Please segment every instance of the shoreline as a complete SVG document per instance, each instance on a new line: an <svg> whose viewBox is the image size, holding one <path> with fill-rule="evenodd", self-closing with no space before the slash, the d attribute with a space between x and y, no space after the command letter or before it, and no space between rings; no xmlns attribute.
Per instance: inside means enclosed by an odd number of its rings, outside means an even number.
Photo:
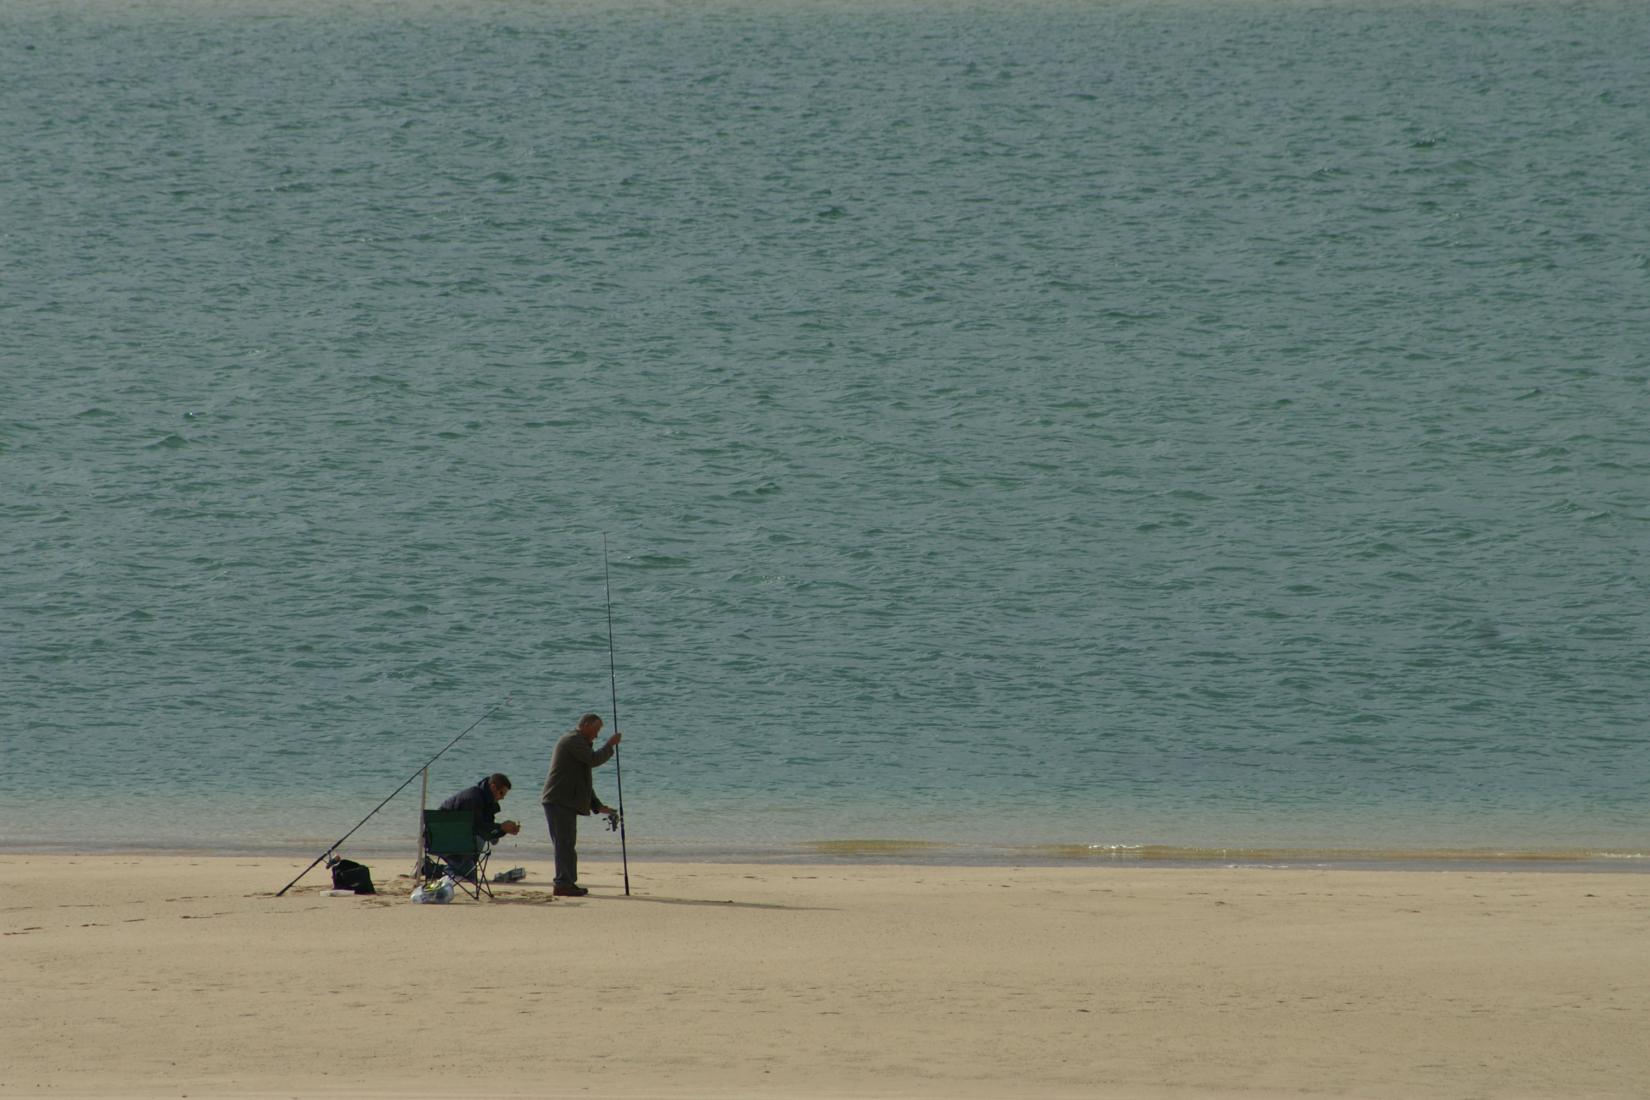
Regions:
<svg viewBox="0 0 1650 1100"><path fill-rule="evenodd" d="M1650 992L1635 979L1650 921L1650 881L1622 874L1223 869L1187 867L974 867L633 862L629 898L611 860L587 868L588 899L551 898L548 861L525 860L526 880L496 887L496 900L408 905L409 878L374 867L378 895L333 897L321 870L275 897L298 869L282 858L129 854L0 856L8 888L0 912L0 974L13 992L0 1012L8 1043L0 1096L163 1097L466 1095L483 1072L490 1096L965 1099L1038 1095L1123 1100L1518 1097L1567 1100L1640 1096L1650 1057L1637 1035Z"/></svg>
<svg viewBox="0 0 1650 1100"><path fill-rule="evenodd" d="M881 838L860 838L743 846L696 844L632 847L631 863L757 864L767 866L891 866L981 868L1161 868L1281 870L1518 871L1566 873L1650 873L1650 846L1553 847L1367 848L1336 846L1228 846L1027 844L997 846ZM293 843L253 844L246 843L182 844L160 841L101 843L77 840L0 842L0 856L192 856L307 861L330 849ZM411 844L371 841L339 845L335 851L346 857L414 865L415 849ZM511 841L494 852L494 862L550 859L548 843ZM619 865L621 853L587 843L581 845L581 862Z"/></svg>

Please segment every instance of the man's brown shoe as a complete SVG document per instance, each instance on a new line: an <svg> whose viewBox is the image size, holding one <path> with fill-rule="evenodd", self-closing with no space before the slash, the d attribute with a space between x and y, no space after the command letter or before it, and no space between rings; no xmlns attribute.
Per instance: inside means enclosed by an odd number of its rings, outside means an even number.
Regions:
<svg viewBox="0 0 1650 1100"><path fill-rule="evenodd" d="M553 896L574 897L579 897L586 896L589 891L576 885L564 885L558 884L553 886Z"/></svg>

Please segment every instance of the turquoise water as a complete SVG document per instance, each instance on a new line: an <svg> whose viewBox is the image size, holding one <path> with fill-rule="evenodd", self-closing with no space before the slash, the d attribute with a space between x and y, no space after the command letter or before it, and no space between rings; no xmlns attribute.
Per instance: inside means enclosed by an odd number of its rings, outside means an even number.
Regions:
<svg viewBox="0 0 1650 1100"><path fill-rule="evenodd" d="M1189 854L1520 852L1642 858L1650 851L1650 391L1650 9L1639 3L893 3L226 3L9 0L0 24L0 844L299 850L336 839L461 730L499 706L431 770L434 798L504 769L527 858L549 851L534 799L553 739L585 709L611 710L602 548L608 539L630 854L1158 858ZM392 849L412 834L416 780L354 842Z"/></svg>

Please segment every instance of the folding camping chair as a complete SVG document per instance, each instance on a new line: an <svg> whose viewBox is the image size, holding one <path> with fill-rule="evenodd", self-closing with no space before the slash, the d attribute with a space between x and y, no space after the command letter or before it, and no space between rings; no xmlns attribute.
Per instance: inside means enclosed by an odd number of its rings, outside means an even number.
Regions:
<svg viewBox="0 0 1650 1100"><path fill-rule="evenodd" d="M491 850L491 843L474 832L475 814L468 810L426 810L423 814L423 836L426 855L442 861L461 890L478 900L484 891L490 899L493 894L488 884L486 869Z"/></svg>

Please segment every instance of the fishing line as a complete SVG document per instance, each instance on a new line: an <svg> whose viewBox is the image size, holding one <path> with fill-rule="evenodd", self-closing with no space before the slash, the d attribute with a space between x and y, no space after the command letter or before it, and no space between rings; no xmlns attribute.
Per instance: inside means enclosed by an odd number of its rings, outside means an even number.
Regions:
<svg viewBox="0 0 1650 1100"><path fill-rule="evenodd" d="M620 733L616 685L616 667L614 652L610 574L608 562L607 538L604 530L603 537L604 589L605 593L609 644L610 668L610 682L612 693L613 726L616 733ZM625 826L624 803L622 789L622 771L619 755L619 745L614 745L615 776L619 814L618 821L624 877L625 896L630 896L630 886Z"/></svg>

